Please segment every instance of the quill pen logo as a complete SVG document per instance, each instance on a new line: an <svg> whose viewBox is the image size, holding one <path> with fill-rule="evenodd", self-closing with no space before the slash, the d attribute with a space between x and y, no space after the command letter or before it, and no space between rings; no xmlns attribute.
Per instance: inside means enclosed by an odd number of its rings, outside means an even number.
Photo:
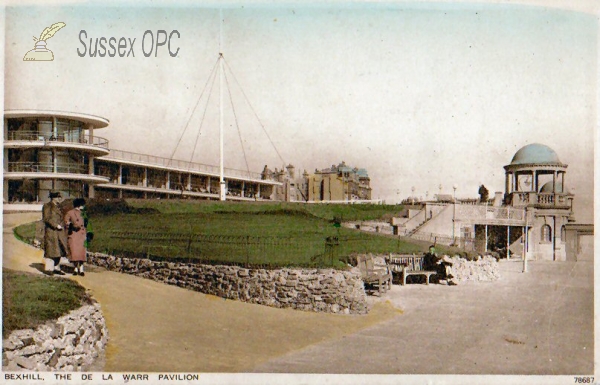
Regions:
<svg viewBox="0 0 600 385"><path fill-rule="evenodd" d="M33 38L35 42L34 49L27 52L22 61L53 61L54 57L53 52L46 47L46 41L52 37L55 33L67 25L63 22L59 22L53 24L53 25L44 29L39 38L34 36Z"/></svg>

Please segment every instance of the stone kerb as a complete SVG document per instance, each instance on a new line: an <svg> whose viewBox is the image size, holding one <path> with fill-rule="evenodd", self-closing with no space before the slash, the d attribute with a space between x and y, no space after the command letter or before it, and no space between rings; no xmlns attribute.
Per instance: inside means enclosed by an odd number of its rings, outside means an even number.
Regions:
<svg viewBox="0 0 600 385"><path fill-rule="evenodd" d="M274 270L260 269L250 269L234 266L196 264L175 262L161 262L143 259L119 257L98 253L88 253L88 262L106 269L134 275L224 298L281 308L291 308L309 311L345 314L363 314L368 313L366 295L360 274L357 270L343 271L332 269L293 269L287 268Z"/></svg>
<svg viewBox="0 0 600 385"><path fill-rule="evenodd" d="M48 322L34 330L28 329L13 331L3 342L2 371L87 371L103 352L108 339L108 331L99 304L95 303L90 305L85 305L53 321Z"/></svg>

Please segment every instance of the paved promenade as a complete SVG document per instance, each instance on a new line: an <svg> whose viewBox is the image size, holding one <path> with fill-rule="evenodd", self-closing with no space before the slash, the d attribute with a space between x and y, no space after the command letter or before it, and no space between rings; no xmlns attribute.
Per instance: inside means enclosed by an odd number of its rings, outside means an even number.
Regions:
<svg viewBox="0 0 600 385"><path fill-rule="evenodd" d="M386 298L404 311L403 315L337 340L319 344L274 359L255 368L257 372L419 374L499 374L574 375L593 374L594 344L593 281L593 262L530 262L527 274L522 273L522 262L505 262L500 263L502 278L495 282L469 283L457 286L423 285L394 286Z"/></svg>

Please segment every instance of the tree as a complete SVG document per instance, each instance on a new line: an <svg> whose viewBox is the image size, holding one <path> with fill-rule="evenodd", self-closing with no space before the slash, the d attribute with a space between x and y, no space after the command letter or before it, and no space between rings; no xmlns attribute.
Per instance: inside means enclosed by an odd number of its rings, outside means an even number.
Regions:
<svg viewBox="0 0 600 385"><path fill-rule="evenodd" d="M488 201L489 197L489 192L486 187L482 184L479 188L478 192L480 196L480 203L485 203Z"/></svg>

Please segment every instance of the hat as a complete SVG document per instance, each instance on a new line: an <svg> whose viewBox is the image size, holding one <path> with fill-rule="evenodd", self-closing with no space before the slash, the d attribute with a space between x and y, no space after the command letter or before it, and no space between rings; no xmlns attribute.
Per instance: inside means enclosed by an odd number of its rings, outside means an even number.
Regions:
<svg viewBox="0 0 600 385"><path fill-rule="evenodd" d="M73 205L75 208L78 207L83 207L85 204L86 203L84 199L82 198L77 198L73 200Z"/></svg>
<svg viewBox="0 0 600 385"><path fill-rule="evenodd" d="M49 198L56 198L61 197L61 193L58 191L50 191L49 194Z"/></svg>

